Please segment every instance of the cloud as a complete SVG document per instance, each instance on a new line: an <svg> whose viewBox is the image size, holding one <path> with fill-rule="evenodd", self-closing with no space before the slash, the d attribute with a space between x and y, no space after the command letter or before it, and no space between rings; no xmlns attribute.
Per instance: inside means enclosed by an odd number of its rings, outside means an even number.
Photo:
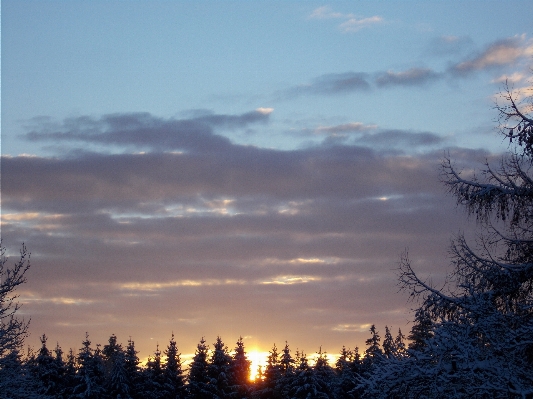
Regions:
<svg viewBox="0 0 533 399"><path fill-rule="evenodd" d="M505 74L504 74L492 80L491 83L505 83L507 82L512 84L517 83L523 82L528 76L526 74L518 72L516 72L509 75Z"/></svg>
<svg viewBox="0 0 533 399"><path fill-rule="evenodd" d="M368 91L371 87L367 79L368 75L364 73L354 72L346 72L344 73L335 73L322 75L315 78L309 83L292 87L282 93L282 97L286 97L290 98L302 95L330 95L347 94L362 91Z"/></svg>
<svg viewBox="0 0 533 399"><path fill-rule="evenodd" d="M319 134L335 134L342 133L359 132L376 129L378 125L371 125L365 124L361 122L353 122L349 123L331 126L320 126L314 129L314 133Z"/></svg>
<svg viewBox="0 0 533 399"><path fill-rule="evenodd" d="M390 71L378 74L376 81L375 79L377 87L392 86L415 86L424 85L428 83L439 79L441 75L428 68L412 68L405 71L398 72Z"/></svg>
<svg viewBox="0 0 533 399"><path fill-rule="evenodd" d="M464 76L477 71L500 67L507 65L513 65L521 58L533 56L533 41L526 39L525 35L509 38L497 41L487 46L483 51L468 58L454 65L450 68L450 72L454 75Z"/></svg>
<svg viewBox="0 0 533 399"><path fill-rule="evenodd" d="M444 70L440 71L425 67L414 67L401 71L377 71L373 73L349 71L342 73L323 74L312 79L309 83L305 83L277 92L277 97L284 99L307 95L343 95L380 89L385 89L397 86L411 87L427 85L445 78L455 78L469 76L476 72L516 64L519 60L530 59L533 55L533 39L527 39L525 35L503 39L490 44L481 52L470 56L462 61L453 61L451 66ZM461 38L453 36L446 36L432 40L432 48L436 51L456 56L471 46L471 40L467 38ZM325 13L328 9L319 8L314 18L338 18L337 13ZM522 78L522 74L515 73L511 76L515 79ZM372 81L369 76L375 76Z"/></svg>
<svg viewBox="0 0 533 399"><path fill-rule="evenodd" d="M241 335L266 337L278 341L289 340L303 347L314 341L308 331L352 330L354 340L363 342L366 332L351 326L397 324L404 322L405 316L381 313L398 299L393 270L406 246L421 264L420 271L439 275L446 266L446 242L463 220L439 183L437 166L442 153L437 137L428 132L384 130L357 122L319 126L316 134L350 134L351 141L335 145L316 145L289 151L243 146L225 140L221 148L213 148L220 136L215 132L227 122L201 119L210 145L188 144L185 151L160 151L163 146L155 141L147 151L136 153L105 153L77 152L50 157L2 156L2 235L6 242L27 242L32 252L32 268L24 298L38 298L24 303L24 310L32 315L32 329L60 339L62 347L78 347L80 342L64 340L65 328L81 341L88 330L95 342L105 342L112 331L124 340L133 333L143 357L149 353L150 338L163 342L173 330L184 348L194 348L197 339L209 333L231 338ZM31 128L34 133L86 133L100 142L125 142L138 147L140 131L156 140L161 131L173 133L174 120L155 117L149 114L115 114L111 124L105 116L64 121L48 131L46 119ZM457 156L458 161L485 160L486 152L466 150ZM402 146L426 146L426 152L413 153L402 151ZM395 153L381 150L387 141L399 144ZM322 344L337 351L335 337L330 336ZM173 318L163 316L168 303L174 303ZM179 122L211 117L200 115ZM253 123L241 120L235 126ZM167 134L160 139L167 144Z"/></svg>
<svg viewBox="0 0 533 399"><path fill-rule="evenodd" d="M429 132L415 132L395 129L393 130L383 130L375 133L363 135L355 141L358 144L363 145L368 145L382 147L389 149L408 148L443 145L446 141L443 137Z"/></svg>
<svg viewBox="0 0 533 399"><path fill-rule="evenodd" d="M328 6L321 6L312 11L308 18L311 19L321 19L344 18L352 18L354 14L344 14L339 12L335 12Z"/></svg>
<svg viewBox="0 0 533 399"><path fill-rule="evenodd" d="M242 128L254 123L267 122L273 108L259 108L255 110L239 115L226 115L206 114L188 119L164 119L156 117L148 113L138 113L110 114L97 118L86 116L65 119L62 123L54 123L48 120L44 124L42 118L35 119L28 122L25 127L29 130L25 137L30 141L81 142L122 146L131 146L161 151L163 150L212 151L230 147L230 141L225 137L214 134L214 129Z"/></svg>
<svg viewBox="0 0 533 399"><path fill-rule="evenodd" d="M367 18L351 18L344 22L339 25L339 28L344 32L356 32L366 27L373 25L378 24L383 22L383 18L379 16L374 16Z"/></svg>
<svg viewBox="0 0 533 399"><path fill-rule="evenodd" d="M358 17L352 13L342 13L333 11L329 6L321 6L312 11L312 12L308 17L308 19L316 19L320 20L331 19L340 19L345 20L339 26L340 30L345 33L356 32L366 27L381 23L383 22L383 18L379 16L365 17Z"/></svg>

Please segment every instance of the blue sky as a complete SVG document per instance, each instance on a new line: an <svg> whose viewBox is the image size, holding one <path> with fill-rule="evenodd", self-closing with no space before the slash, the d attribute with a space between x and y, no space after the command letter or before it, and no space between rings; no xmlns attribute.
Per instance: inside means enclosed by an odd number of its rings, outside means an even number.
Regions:
<svg viewBox="0 0 533 399"><path fill-rule="evenodd" d="M364 342L369 322L410 330L407 297L396 293L394 267L407 246L423 272L439 277L446 269L446 247L457 230L471 228L438 181L440 160L445 152L466 165L494 157L507 148L498 135L494 103L506 79L524 94L530 90L533 47L530 1L429 1L425 2L183 1L2 1L2 237L9 248L24 240L33 253L34 265L23 295L24 311L32 317L32 343L43 331L66 347L79 345L87 330L101 343L113 332L125 342L132 334L147 357L154 338L162 343L173 330L188 353L204 334L211 341L219 334L229 342L240 335L262 350L285 339L311 353L323 344L329 352ZM169 303L183 303L169 321L165 310ZM135 306L127 323L121 316L131 304ZM238 304L245 318L234 316Z"/></svg>

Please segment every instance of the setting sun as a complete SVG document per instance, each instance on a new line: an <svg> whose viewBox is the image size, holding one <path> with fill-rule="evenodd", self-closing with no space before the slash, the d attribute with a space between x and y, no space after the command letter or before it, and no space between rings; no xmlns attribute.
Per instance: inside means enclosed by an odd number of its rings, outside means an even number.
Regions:
<svg viewBox="0 0 533 399"><path fill-rule="evenodd" d="M253 351L247 352L248 361L249 360L251 361L250 370L250 378L249 376L250 381L255 381L258 376L258 370L260 365L263 372L267 363L267 359L270 352L262 352L255 350L251 350Z"/></svg>

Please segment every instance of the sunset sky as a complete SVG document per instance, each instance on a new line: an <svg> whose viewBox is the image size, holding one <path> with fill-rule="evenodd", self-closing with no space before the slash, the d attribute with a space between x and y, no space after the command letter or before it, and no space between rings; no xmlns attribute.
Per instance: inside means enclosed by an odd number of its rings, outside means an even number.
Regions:
<svg viewBox="0 0 533 399"><path fill-rule="evenodd" d="M231 350L241 335L248 350L268 351L274 343L313 354L321 347L334 355L342 346L362 348L372 322L383 335L385 324L408 333L413 315L407 293L398 291L395 267L406 248L417 271L438 283L450 268L447 253L451 238L462 230L472 237L475 226L439 181L439 164L447 153L460 168L476 167L509 148L497 133L495 102L506 80L525 95L531 88L533 48L532 1L356 1L28 1L2 0L1 236L13 262L23 241L33 255L27 283L19 291L23 317L31 318L29 345L39 347L38 336L47 333L50 345L78 351L87 331L93 343L105 344L113 332L124 345L131 335L143 359L154 352L157 342L165 348L173 332L181 352L190 355L203 335L211 345L219 334Z"/></svg>

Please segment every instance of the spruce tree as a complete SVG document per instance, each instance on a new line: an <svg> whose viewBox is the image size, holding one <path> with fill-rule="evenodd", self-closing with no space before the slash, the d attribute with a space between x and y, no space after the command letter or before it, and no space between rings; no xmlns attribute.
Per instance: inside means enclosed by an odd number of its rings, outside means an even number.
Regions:
<svg viewBox="0 0 533 399"><path fill-rule="evenodd" d="M340 354L335 364L336 380L334 394L334 398L347 399L351 399L355 397L351 392L355 387L356 383L352 365L354 356L353 352L344 346L343 346L340 352Z"/></svg>
<svg viewBox="0 0 533 399"><path fill-rule="evenodd" d="M380 361L383 355L380 345L380 341L381 339L377 330L374 324L370 328L371 337L366 340L365 343L367 345L367 349L365 351L365 356L363 362L366 368L371 366Z"/></svg>
<svg viewBox="0 0 533 399"><path fill-rule="evenodd" d="M73 396L77 398L90 399L98 399L103 397L105 393L104 385L105 379L105 368L101 354L101 353L97 345L96 351L91 348L91 342L88 333L86 333L86 338L82 343L83 347L81 348L77 357L78 369L74 379Z"/></svg>
<svg viewBox="0 0 533 399"><path fill-rule="evenodd" d="M220 336L218 336L216 341L213 345L213 349L208 367L208 375L210 379L209 384L209 389L212 394L222 398L228 397L230 390L230 369L231 357L228 352L228 348L224 344Z"/></svg>
<svg viewBox="0 0 533 399"><path fill-rule="evenodd" d="M280 361L278 350L275 343L274 344L268 355L262 382L259 389L259 396L262 398L278 398L282 396L280 392L282 383L282 368ZM288 348L287 343L286 346Z"/></svg>
<svg viewBox="0 0 533 399"><path fill-rule="evenodd" d="M382 347L383 351L383 354L388 358L395 356L396 352L397 352L394 339L392 335L388 326L385 326L385 333Z"/></svg>
<svg viewBox="0 0 533 399"><path fill-rule="evenodd" d="M249 396L250 388L249 384L250 374L250 369L251 361L247 358L242 337L240 337L236 344L230 365L230 387L233 398L245 398Z"/></svg>
<svg viewBox="0 0 533 399"><path fill-rule="evenodd" d="M203 337L198 345L192 362L189 368L188 379L187 377L188 383L186 389L188 397L196 399L212 399L212 396L209 390L208 361L208 348L205 340Z"/></svg>
<svg viewBox="0 0 533 399"><path fill-rule="evenodd" d="M141 393L142 387L142 376L140 366L139 367L140 361L138 356L138 352L135 348L135 342L129 337L128 344L125 352L124 365L127 378L129 382L130 386L130 392L133 399L142 399Z"/></svg>
<svg viewBox="0 0 533 399"><path fill-rule="evenodd" d="M46 346L47 338L45 334L40 337L41 347L36 358L36 375L41 384L40 394L45 395L59 395L61 390L60 383L61 379L60 372L56 366L56 362L50 351Z"/></svg>
<svg viewBox="0 0 533 399"><path fill-rule="evenodd" d="M159 344L157 344L153 357L149 357L145 368L143 372L143 381L142 388L143 396L155 399L159 399L163 397L164 389L163 385L164 379L163 372L163 368L161 360L161 352L159 349Z"/></svg>
<svg viewBox="0 0 533 399"><path fill-rule="evenodd" d="M163 387L164 391L163 398L168 399L179 399L183 397L184 393L184 382L180 355L174 337L173 332L167 349L163 352L166 356L163 377Z"/></svg>

